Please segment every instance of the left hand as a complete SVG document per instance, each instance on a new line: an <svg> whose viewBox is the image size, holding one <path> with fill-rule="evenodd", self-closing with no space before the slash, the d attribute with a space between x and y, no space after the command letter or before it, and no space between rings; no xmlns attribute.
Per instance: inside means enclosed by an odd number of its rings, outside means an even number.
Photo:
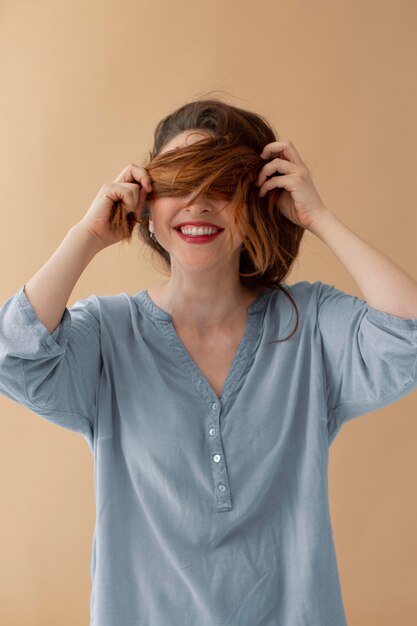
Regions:
<svg viewBox="0 0 417 626"><path fill-rule="evenodd" d="M266 144L260 156L267 159L279 154L284 158L277 157L263 166L258 175L257 183L259 183L260 197L264 197L267 191L277 187L284 188L277 201L278 208L289 220L302 227L308 229L319 216L328 211L321 199L313 183L308 169L291 141L279 141ZM266 180L267 176L271 176L275 171L283 174Z"/></svg>

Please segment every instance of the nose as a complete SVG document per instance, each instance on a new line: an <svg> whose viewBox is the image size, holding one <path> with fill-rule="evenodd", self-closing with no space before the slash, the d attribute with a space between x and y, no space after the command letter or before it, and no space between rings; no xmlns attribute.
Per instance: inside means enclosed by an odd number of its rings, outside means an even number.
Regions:
<svg viewBox="0 0 417 626"><path fill-rule="evenodd" d="M199 218L198 217L201 215L209 215L210 213L211 212L207 209L199 209L201 208L196 209L192 208L194 209L189 210L189 207L187 207L188 211L191 216Z"/></svg>
<svg viewBox="0 0 417 626"><path fill-rule="evenodd" d="M215 206L210 204L210 200L203 194L197 198L189 205L184 208L194 216L197 216L203 213L206 215L212 213ZM188 201L187 199L184 204Z"/></svg>

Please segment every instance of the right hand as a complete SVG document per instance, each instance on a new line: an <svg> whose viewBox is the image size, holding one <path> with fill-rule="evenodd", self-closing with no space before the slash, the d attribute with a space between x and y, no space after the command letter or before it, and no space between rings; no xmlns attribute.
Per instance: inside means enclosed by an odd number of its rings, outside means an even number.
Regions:
<svg viewBox="0 0 417 626"><path fill-rule="evenodd" d="M105 248L126 238L126 228L122 229L116 227L122 219L126 220L130 213L130 232L134 225L148 193L152 192L152 185L150 177L144 168L131 163L124 168L112 183L104 183L87 212L80 222L99 243L100 247ZM122 216L115 220L116 214L122 210Z"/></svg>

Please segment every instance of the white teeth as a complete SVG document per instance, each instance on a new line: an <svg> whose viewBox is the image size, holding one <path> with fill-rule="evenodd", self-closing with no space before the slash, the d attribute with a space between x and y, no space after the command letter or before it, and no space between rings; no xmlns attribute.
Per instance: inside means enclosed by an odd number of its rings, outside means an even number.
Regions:
<svg viewBox="0 0 417 626"><path fill-rule="evenodd" d="M184 234L193 236L197 236L208 235L213 234L219 231L220 229L213 228L195 227L180 227L181 232Z"/></svg>

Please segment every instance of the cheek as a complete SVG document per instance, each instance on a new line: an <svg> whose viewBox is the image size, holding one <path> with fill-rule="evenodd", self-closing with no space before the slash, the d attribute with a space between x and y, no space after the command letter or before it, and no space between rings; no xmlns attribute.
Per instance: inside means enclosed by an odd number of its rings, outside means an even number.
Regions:
<svg viewBox="0 0 417 626"><path fill-rule="evenodd" d="M175 223L175 219L178 209L173 200L169 198L159 198L152 202L150 206L150 217L153 221L155 228L163 230L171 228L170 225Z"/></svg>

